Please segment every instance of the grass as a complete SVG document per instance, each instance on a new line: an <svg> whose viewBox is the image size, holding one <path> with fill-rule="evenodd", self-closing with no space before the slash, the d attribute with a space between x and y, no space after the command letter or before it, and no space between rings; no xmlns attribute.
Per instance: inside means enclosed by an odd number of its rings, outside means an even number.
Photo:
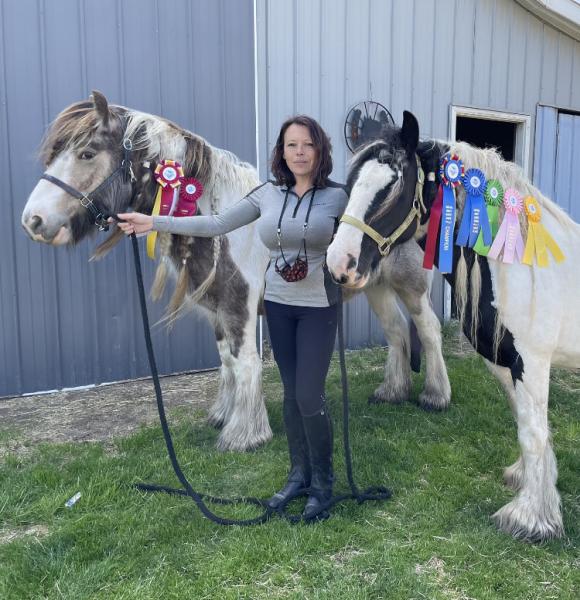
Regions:
<svg viewBox="0 0 580 600"><path fill-rule="evenodd" d="M518 456L515 427L501 389L475 355L459 356L457 338L447 331L445 352L453 391L452 407L444 413L427 413L411 402L398 406L368 406L367 398L382 379L383 349L352 352L347 355L351 404L351 439L356 479L360 487L385 483L395 492L389 502L360 504L350 501L336 507L329 521L312 525L293 525L277 519L259 527L220 527L203 518L189 499L136 491L131 484L142 481L176 485L159 427L153 426L108 444L41 444L20 455L17 451L0 454L0 599L30 598L118 599L209 598L456 599L578 598L580 594L580 427L577 404L580 375L556 371L552 379L550 420L554 436L567 537L537 546L518 542L496 530L488 517L513 496L501 481L502 469ZM281 422L280 385L275 368L265 370L265 389L275 438L265 447L247 454L219 453L213 448L217 434L199 418L180 410L171 413L178 456L195 489L225 496L253 495L266 498L283 483L288 461ZM337 491L347 490L342 450L339 366L335 360L326 386L334 417ZM256 514L254 508L213 507L222 514L244 518ZM64 508L64 502L78 490L83 498L71 509ZM414 400L421 389L422 375L414 381ZM0 445L10 442L11 431L1 432Z"/></svg>

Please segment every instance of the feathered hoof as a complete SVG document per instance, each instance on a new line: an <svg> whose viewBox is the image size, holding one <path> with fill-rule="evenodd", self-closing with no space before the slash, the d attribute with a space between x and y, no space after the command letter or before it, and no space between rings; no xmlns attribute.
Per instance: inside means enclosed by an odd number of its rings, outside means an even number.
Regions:
<svg viewBox="0 0 580 600"><path fill-rule="evenodd" d="M418 400L419 405L424 409L430 411L439 411L447 409L450 403L450 396L438 392L425 390L420 393Z"/></svg>
<svg viewBox="0 0 580 600"><path fill-rule="evenodd" d="M516 498L496 512L492 517L497 527L502 531L509 534L515 538L526 542L537 543L564 536L564 531L561 514L557 512L550 515L546 515L546 507L542 510L533 510L532 506L524 501Z"/></svg>
<svg viewBox="0 0 580 600"><path fill-rule="evenodd" d="M377 388L373 394L368 397L368 403L372 405L377 404L382 404L386 403L395 405L400 404L408 400L410 396L410 392L409 388L396 388L387 386L384 384Z"/></svg>
<svg viewBox="0 0 580 600"><path fill-rule="evenodd" d="M511 489L515 491L519 491L522 487L524 474L523 469L523 464L520 456L515 463L510 466L505 468L503 475L504 484Z"/></svg>
<svg viewBox="0 0 580 600"><path fill-rule="evenodd" d="M222 431L218 438L216 447L219 451L244 452L253 450L263 445L272 438L272 432L268 423L261 431L232 430L226 426Z"/></svg>

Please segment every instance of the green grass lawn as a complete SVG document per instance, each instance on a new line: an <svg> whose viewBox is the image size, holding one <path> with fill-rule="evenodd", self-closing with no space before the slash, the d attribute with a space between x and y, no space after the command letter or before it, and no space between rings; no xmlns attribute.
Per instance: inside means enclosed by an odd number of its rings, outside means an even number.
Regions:
<svg viewBox="0 0 580 600"><path fill-rule="evenodd" d="M312 525L292 525L277 518L260 527L220 527L202 517L190 499L136 491L131 484L142 481L176 485L159 427L149 427L111 444L42 444L24 453L0 453L0 598L103 598L151 599L166 598L320 598L345 599L580 598L580 375L555 371L551 388L550 413L567 538L540 545L518 542L496 530L489 517L514 494L502 485L502 470L519 456L515 428L505 397L478 357L457 355L457 337L446 332L446 356L453 393L451 409L442 413L426 413L415 404L423 378L416 376L412 402L399 406L368 406L367 398L382 379L383 349L347 353L351 406L351 442L358 485L387 484L394 492L389 502L358 505L350 501L336 507L330 520ZM286 445L282 429L279 378L274 367L265 369L265 389L274 439L262 449L242 455L215 451L216 432L204 424L202 413L190 414L179 408L171 414L179 459L195 489L223 496L253 495L266 498L284 483L287 465ZM347 491L343 460L339 369L335 359L326 387L334 418L337 491ZM249 517L257 513L254 509L213 507L225 516ZM83 498L71 509L64 508L64 501L79 490ZM17 434L4 430L0 435L0 447Z"/></svg>

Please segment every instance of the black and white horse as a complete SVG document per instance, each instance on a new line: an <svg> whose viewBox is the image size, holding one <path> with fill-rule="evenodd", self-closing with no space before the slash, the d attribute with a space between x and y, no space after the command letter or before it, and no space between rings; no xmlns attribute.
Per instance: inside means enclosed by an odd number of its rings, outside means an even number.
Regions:
<svg viewBox="0 0 580 600"><path fill-rule="evenodd" d="M419 125L411 113L405 112L402 128L395 128L382 140L371 143L354 155L348 180L350 199L346 209L347 221L340 224L335 239L328 252L328 266L335 279L346 284L367 280L380 265L380 255L376 243L357 226L360 222L370 224L382 236L400 235L393 247L412 236L424 245L434 199L439 183L439 164L446 153L459 155L466 168L478 168L490 179L499 180L507 188L514 188L523 196L534 196L542 210L542 221L567 258L563 263L552 262L546 269L519 263L508 264L476 254L472 249L455 247L453 273L444 275L455 291L464 332L506 391L517 423L521 457L503 473L506 484L518 492L515 498L495 513L494 518L499 528L519 538L536 541L561 536L563 531L560 497L556 488L557 466L552 446L547 414L550 370L551 365L580 368L580 305L576 300L580 295L580 280L577 263L580 258L580 226L531 184L515 164L504 161L494 150L480 149L461 142L419 141ZM415 188L421 169L426 175L423 191L423 210L418 209ZM465 189L458 188L457 203L460 222L465 200Z"/></svg>
<svg viewBox="0 0 580 600"><path fill-rule="evenodd" d="M54 245L74 244L95 231L93 210L87 210L87 195L101 211L113 214L131 209L152 213L156 189L153 170L161 160L170 159L181 163L186 177L195 177L203 184L204 192L200 200L200 211L206 214L222 212L260 183L255 169L229 152L213 147L200 137L162 118L123 107L110 105L102 94L94 91L92 100L74 104L60 113L48 131L42 147L42 155L47 171L32 192L22 213L22 225L33 240ZM158 247L162 256L153 289L158 295L169 273L177 278L176 290L170 304L171 319L195 305L202 308L214 327L222 365L218 397L209 414L209 422L222 428L218 443L221 449L246 450L266 442L272 436L261 392L261 364L256 350L255 331L258 305L263 291L268 254L252 224L217 239L159 235ZM397 262L389 257L383 261L374 282L365 289L368 299L380 319L391 348L385 367L385 380L373 395L376 402L397 402L407 398L411 389L409 327L396 301L399 296L409 307L422 306L421 320L417 322L419 335L427 349L427 368L430 376L418 402L429 408L444 408L450 402L450 388L442 356L439 321L429 306L430 275L421 268L421 252L416 242L402 246ZM96 256L102 256L124 235L115 227L110 237L97 248ZM132 178L117 177L102 185L128 159L132 164ZM124 151L124 146L132 146L130 157Z"/></svg>

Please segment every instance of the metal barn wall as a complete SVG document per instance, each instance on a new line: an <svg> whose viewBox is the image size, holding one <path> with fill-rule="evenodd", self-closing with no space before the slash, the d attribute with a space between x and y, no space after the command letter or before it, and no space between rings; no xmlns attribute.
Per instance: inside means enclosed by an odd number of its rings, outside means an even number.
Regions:
<svg viewBox="0 0 580 600"><path fill-rule="evenodd" d="M548 106L539 106L536 121L536 151L534 169L534 183L565 210L576 222L580 222L580 202L574 181L580 164L580 111L573 113Z"/></svg>
<svg viewBox="0 0 580 600"><path fill-rule="evenodd" d="M139 377L148 372L129 242L98 263L87 262L96 242L84 243L72 250L57 249L30 242L20 228L20 213L42 170L34 155L47 125L67 104L87 98L93 88L105 93L110 101L164 116L205 137L214 145L231 150L244 159L255 164L254 13L253 0L0 0L0 191L4 214L0 222L0 396ZM161 327L153 331L161 373L213 367L220 364L213 333L204 318L194 315L180 320L169 337ZM164 302L150 308L152 323L162 315ZM154 268L149 260L144 266L148 285Z"/></svg>
<svg viewBox="0 0 580 600"><path fill-rule="evenodd" d="M289 115L304 112L317 118L333 139L335 166L333 178L343 182L349 152L343 140L343 124L349 107L362 100L373 99L387 106L397 122L401 122L403 109L411 110L419 120L422 136L447 139L450 131L449 110L450 104L535 115L537 103L580 108L580 43L541 21L512 0L257 0L258 86L259 120L259 161L262 175L267 171L267 156L273 145L279 124ZM348 304L348 340L350 345L364 344L378 325L363 299ZM435 309L442 315L443 301L441 278L437 275L433 294ZM533 146L530 150L530 165L533 161Z"/></svg>

